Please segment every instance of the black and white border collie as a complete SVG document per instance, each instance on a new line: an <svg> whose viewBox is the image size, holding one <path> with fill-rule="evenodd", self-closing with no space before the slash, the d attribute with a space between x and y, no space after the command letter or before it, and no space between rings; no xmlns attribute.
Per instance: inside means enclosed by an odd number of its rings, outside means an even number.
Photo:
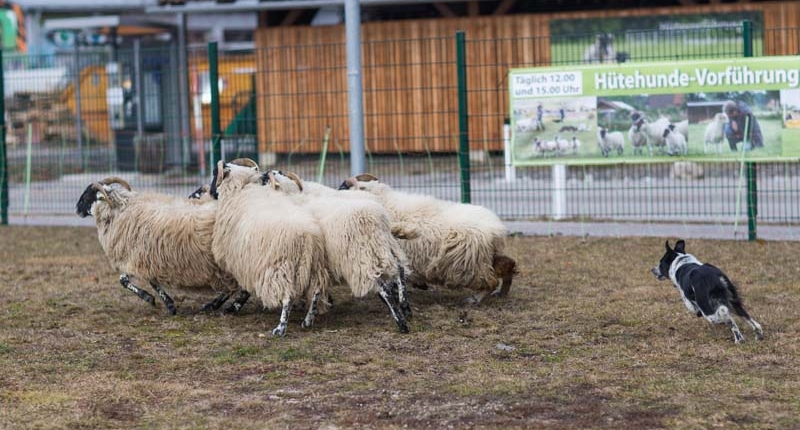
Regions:
<svg viewBox="0 0 800 430"><path fill-rule="evenodd" d="M729 278L718 268L710 264L703 264L692 255L685 252L685 241L678 239L673 250L671 248L667 239L665 252L658 265L650 271L660 280L669 278L680 293L685 305L689 311L715 324L727 324L732 330L735 343L743 342L744 337L732 317L730 312L732 311L747 322L755 332L758 339L763 339L763 331L761 325L749 316L742 303L735 286Z"/></svg>

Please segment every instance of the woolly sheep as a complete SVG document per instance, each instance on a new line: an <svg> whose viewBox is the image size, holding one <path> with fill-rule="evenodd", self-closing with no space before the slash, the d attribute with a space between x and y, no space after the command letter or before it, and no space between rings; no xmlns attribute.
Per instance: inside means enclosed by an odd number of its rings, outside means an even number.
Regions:
<svg viewBox="0 0 800 430"><path fill-rule="evenodd" d="M554 138L555 145L556 143L557 153L560 155L566 154L567 152L571 152L576 153L575 149L573 145L573 141L561 138L560 136L556 135Z"/></svg>
<svg viewBox="0 0 800 430"><path fill-rule="evenodd" d="M647 137L649 143L649 147L658 149L662 154L666 149L666 141L664 138L664 130L669 127L670 123L669 119L665 117L659 117L656 121L650 122L643 116L639 115L634 121L634 125L638 126L638 130L643 131Z"/></svg>
<svg viewBox="0 0 800 430"><path fill-rule="evenodd" d="M680 132L676 131L676 127L672 124L664 130L663 134L667 147L667 153L670 155L685 155L688 151L686 139Z"/></svg>
<svg viewBox="0 0 800 430"><path fill-rule="evenodd" d="M709 146L717 153L721 151L725 136L724 133L724 125L727 120L726 114L720 112L715 114L712 120L706 126L704 133L704 153L709 153Z"/></svg>
<svg viewBox="0 0 800 430"><path fill-rule="evenodd" d="M634 124L630 128L628 133L630 142L633 149L633 153L634 155L643 153L643 147L647 146L650 156L652 156L652 148L649 144L647 136L643 130L640 130L640 127Z"/></svg>
<svg viewBox="0 0 800 430"><path fill-rule="evenodd" d="M609 33L598 33L595 38L595 42L587 47L584 53L584 63L612 63L618 58L613 46L613 35Z"/></svg>
<svg viewBox="0 0 800 430"><path fill-rule="evenodd" d="M683 135L684 139L688 141L688 124L689 124L688 120L683 120L672 124L674 125L674 131L676 131Z"/></svg>
<svg viewBox="0 0 800 430"><path fill-rule="evenodd" d="M276 192L267 198L258 171L228 164L219 161L210 193L219 201L211 249L219 265L233 275L242 287L260 299L265 308L281 307L280 323L272 330L273 335L285 336L292 301L304 297L310 305L301 326L311 327L320 304L327 304L320 297L327 298L331 280L326 265L323 235L318 225L310 213L292 202L289 197Z"/></svg>
<svg viewBox="0 0 800 430"><path fill-rule="evenodd" d="M154 297L136 285L141 281L148 282L160 297L171 314L177 313L174 303L162 286L189 288L209 287L222 293L218 298L206 305L203 309L216 309L234 292L238 292L238 287L233 277L218 267L211 251L211 242L217 204L193 204L187 199L149 192L134 192L126 181L114 176L89 185L81 196L76 206L77 213L82 217L93 216L96 222L99 242L112 266L121 273L120 280L121 285L149 303L155 305ZM240 308L247 299L247 293L241 293L236 297Z"/></svg>
<svg viewBox="0 0 800 430"><path fill-rule="evenodd" d="M339 190L364 190L372 193L387 210L394 222L403 222L417 233L417 238L400 241L408 258L411 269L409 284L422 288L432 285L438 285L448 288L469 288L477 292L467 300L478 305L487 294L504 297L508 292L517 267L514 260L502 254L506 229L496 214L481 206L445 201L429 196L395 190L368 173L345 179Z"/></svg>
<svg viewBox="0 0 800 430"><path fill-rule="evenodd" d="M347 284L355 297L362 297L371 292L377 292L387 306L400 331L404 333L409 331L405 320L412 315L405 291L405 278L408 271L405 253L393 234L388 214L382 206L371 198L353 193L343 193L315 182L302 182L295 174L271 171L261 176L263 182L290 195L294 202L309 210L314 216L321 228L325 241L328 265L335 280ZM395 289L398 293L396 306L392 294Z"/></svg>
<svg viewBox="0 0 800 430"><path fill-rule="evenodd" d="M547 156L549 154L555 154L557 150L557 146L555 141L549 140L541 140L536 136L532 139L533 148L534 152L539 155L543 156Z"/></svg>
<svg viewBox="0 0 800 430"><path fill-rule="evenodd" d="M597 138L599 147L602 155L607 157L612 150L616 151L620 156L623 152L624 148L624 136L621 132L617 131L612 132L607 129L600 127L598 130Z"/></svg>

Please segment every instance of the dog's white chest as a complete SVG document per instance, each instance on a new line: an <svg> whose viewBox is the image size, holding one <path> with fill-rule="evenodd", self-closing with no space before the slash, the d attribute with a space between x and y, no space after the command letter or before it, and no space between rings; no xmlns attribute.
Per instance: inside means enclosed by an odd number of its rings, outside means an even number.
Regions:
<svg viewBox="0 0 800 430"><path fill-rule="evenodd" d="M677 279L677 272L680 267L687 264L703 264L691 254L685 254L674 260L670 266L669 275L670 280L678 291L687 309L692 313L697 313L701 311L694 301L687 298L684 292L684 290L679 283Z"/></svg>

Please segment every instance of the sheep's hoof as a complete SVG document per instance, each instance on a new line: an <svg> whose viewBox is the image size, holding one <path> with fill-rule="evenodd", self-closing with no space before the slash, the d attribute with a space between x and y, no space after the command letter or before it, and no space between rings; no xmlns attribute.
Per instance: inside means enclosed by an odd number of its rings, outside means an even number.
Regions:
<svg viewBox="0 0 800 430"><path fill-rule="evenodd" d="M482 303L483 296L479 295L472 295L474 296L470 296L465 299L465 303L469 305L478 306Z"/></svg>
<svg viewBox="0 0 800 430"><path fill-rule="evenodd" d="M283 325L279 325L279 326L273 329L272 331L272 335L275 336L281 336L281 337L285 336L286 331L286 327Z"/></svg>
<svg viewBox="0 0 800 430"><path fill-rule="evenodd" d="M304 328L311 328L313 325L313 319L311 319L305 318L301 323L301 327Z"/></svg>
<svg viewBox="0 0 800 430"><path fill-rule="evenodd" d="M409 329L406 323L404 322L399 322L398 320L398 324L397 322L399 332L405 334L409 333Z"/></svg>

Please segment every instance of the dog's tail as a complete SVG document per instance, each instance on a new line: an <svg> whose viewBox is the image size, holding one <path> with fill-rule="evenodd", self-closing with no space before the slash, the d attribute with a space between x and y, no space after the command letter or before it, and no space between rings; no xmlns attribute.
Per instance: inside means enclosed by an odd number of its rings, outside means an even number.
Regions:
<svg viewBox="0 0 800 430"><path fill-rule="evenodd" d="M738 289L728 277L722 274L722 281L726 284L727 288L728 297L728 301L734 313L740 317L749 320L750 316L744 307L741 299L738 293Z"/></svg>

